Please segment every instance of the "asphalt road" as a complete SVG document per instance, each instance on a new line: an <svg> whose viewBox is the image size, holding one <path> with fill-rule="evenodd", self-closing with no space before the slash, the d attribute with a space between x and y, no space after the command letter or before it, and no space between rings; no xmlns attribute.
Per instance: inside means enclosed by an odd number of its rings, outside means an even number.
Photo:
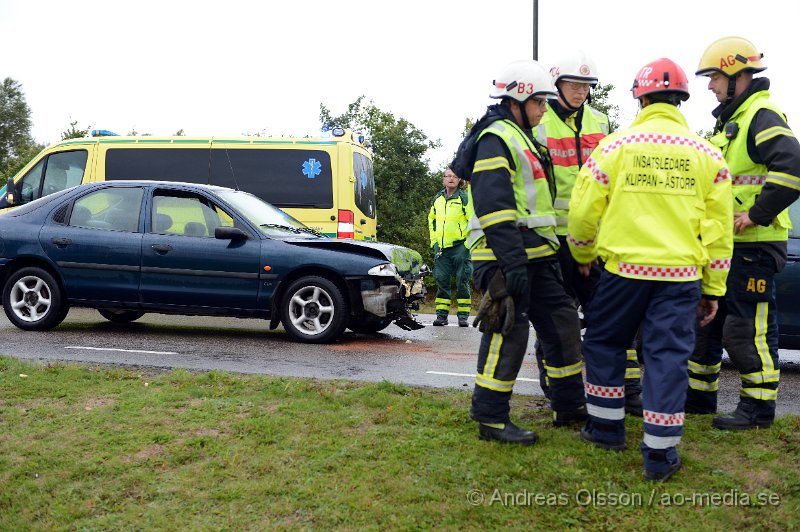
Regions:
<svg viewBox="0 0 800 532"><path fill-rule="evenodd" d="M473 387L479 333L477 329L456 327L454 318L448 327L426 327L418 331L404 331L392 325L379 335L361 335L348 332L334 345L312 345L295 342L279 328L269 332L265 320L172 316L149 314L133 324L118 325L107 321L94 310L72 309L64 322L54 330L46 332L25 332L11 325L3 313L0 317L0 352L17 358L44 361L72 361L93 364L112 364L163 369L180 368L202 371L212 370L329 379L349 379L378 382L384 380L416 386L461 388L469 391ZM782 351L782 380L777 412L800 413L800 351ZM725 363L721 379L720 410L733 410L738 398L738 378L734 369ZM534 357L527 356L515 387L515 394L541 395ZM433 316L423 315L418 319L429 326L433 320Z"/></svg>

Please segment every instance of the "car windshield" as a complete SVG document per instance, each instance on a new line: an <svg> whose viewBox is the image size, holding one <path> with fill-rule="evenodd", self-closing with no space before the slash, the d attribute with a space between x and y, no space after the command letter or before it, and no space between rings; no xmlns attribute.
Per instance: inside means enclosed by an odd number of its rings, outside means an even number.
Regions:
<svg viewBox="0 0 800 532"><path fill-rule="evenodd" d="M240 191L227 190L217 193L220 197L231 205L244 217L259 228L266 235L272 237L278 237L301 236L311 238L318 237L318 234L293 217L281 210L251 194Z"/></svg>

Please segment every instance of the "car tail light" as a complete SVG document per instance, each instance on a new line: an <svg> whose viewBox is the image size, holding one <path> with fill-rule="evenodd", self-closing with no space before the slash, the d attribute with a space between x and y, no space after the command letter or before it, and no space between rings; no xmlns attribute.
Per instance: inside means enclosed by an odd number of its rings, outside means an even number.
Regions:
<svg viewBox="0 0 800 532"><path fill-rule="evenodd" d="M340 239L354 238L354 212L347 210L338 210L338 220L337 238Z"/></svg>

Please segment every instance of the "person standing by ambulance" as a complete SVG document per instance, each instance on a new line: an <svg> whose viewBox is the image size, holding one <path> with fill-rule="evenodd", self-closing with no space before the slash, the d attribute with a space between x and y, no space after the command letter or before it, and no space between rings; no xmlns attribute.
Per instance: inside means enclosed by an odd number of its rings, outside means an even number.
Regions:
<svg viewBox="0 0 800 532"><path fill-rule="evenodd" d="M683 433L688 361L693 349L697 316L703 325L715 317L718 298L724 295L732 251L731 175L718 149L691 132L678 106L689 97L688 81L682 68L664 57L646 65L638 72L632 87L633 97L639 100L640 111L630 128L604 138L580 171L570 203L567 238L572 253L584 276L598 257L604 261L604 272L586 311L586 330L582 346L585 359L588 420L580 438L602 448L617 450L625 449L624 381L627 351L641 323L644 365L642 450L646 480L665 481L682 467L676 448Z"/></svg>
<svg viewBox="0 0 800 532"><path fill-rule="evenodd" d="M479 348L476 381L472 398L471 418L479 422L479 438L530 445L536 441L536 433L519 428L509 420L510 397L527 348L531 323L542 343L545 356L558 375L550 383L551 405L555 411L569 415L585 408L580 349L580 325L575 305L565 289L556 255L558 247L551 191L551 182L545 168L546 149L535 141L531 130L538 124L546 108L546 99L555 95L550 76L544 67L531 59L508 64L495 80L490 96L499 100L478 123L489 123L477 137L470 189L475 214L470 219L468 242L473 263L475 288L486 292L474 324L481 324L482 337Z"/></svg>
<svg viewBox="0 0 800 532"><path fill-rule="evenodd" d="M434 266L433 273L437 284L435 326L447 325L449 312L452 302L452 282L454 276L456 283L457 317L459 327L467 327L471 305L470 282L472 271L469 251L465 244L468 220L468 193L461 187L462 181L451 169L446 168L443 179L444 189L437 193L433 200L428 216L428 222L431 245L434 253Z"/></svg>
<svg viewBox="0 0 800 532"><path fill-rule="evenodd" d="M585 277L579 273L566 241L569 202L578 172L602 138L609 134L609 119L606 115L590 106L591 91L598 83L598 74L594 61L584 51L577 51L562 58L549 70L559 97L549 101L547 110L535 131L536 139L547 147L551 158L556 192L554 202L556 217L556 233L561 245L557 254L568 292L585 309L594 292L602 270L599 265L593 265L589 276ZM627 353L628 358L625 383L626 409L631 415L642 415L640 369L635 348L630 348ZM547 371L548 366L542 355L540 344L536 344L536 358L539 365L540 384L547 395L549 377ZM553 419L556 426L576 421L585 421L585 414L575 419Z"/></svg>
<svg viewBox="0 0 800 532"><path fill-rule="evenodd" d="M713 418L711 426L726 430L770 427L774 419L779 379L778 333L774 277L786 265L788 229L792 226L786 208L800 196L800 144L787 124L785 116L769 98L770 80L753 75L766 69L761 55L750 41L740 37L726 37L713 42L703 53L696 74L709 77L708 87L720 104L712 113L717 120L711 142L721 149L732 173L734 221L734 249L726 296L713 323L699 332L696 348L689 365L689 387L687 395L686 413L716 413L719 375L723 344L741 376L740 400L734 412Z"/></svg>

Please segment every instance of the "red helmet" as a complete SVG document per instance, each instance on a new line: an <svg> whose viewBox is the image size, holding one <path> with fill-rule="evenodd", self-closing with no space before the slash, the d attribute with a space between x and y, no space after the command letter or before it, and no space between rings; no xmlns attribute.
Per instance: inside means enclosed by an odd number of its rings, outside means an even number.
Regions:
<svg viewBox="0 0 800 532"><path fill-rule="evenodd" d="M649 94L671 92L677 94L682 101L688 100L689 96L687 76L681 67L671 60L666 58L662 58L651 62L642 67L634 80L632 88L633 98L638 99Z"/></svg>

